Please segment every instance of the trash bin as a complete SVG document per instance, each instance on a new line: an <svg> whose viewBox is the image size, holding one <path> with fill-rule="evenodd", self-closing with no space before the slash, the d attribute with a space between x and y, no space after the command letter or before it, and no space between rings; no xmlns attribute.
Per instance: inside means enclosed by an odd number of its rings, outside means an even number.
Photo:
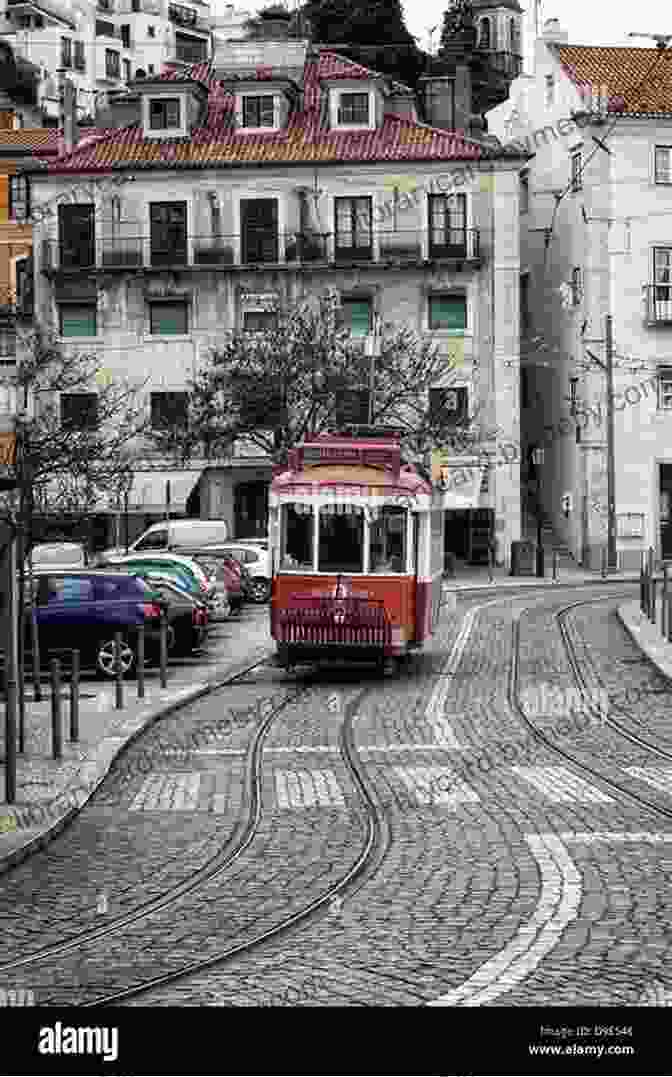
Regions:
<svg viewBox="0 0 672 1077"><path fill-rule="evenodd" d="M511 545L511 563L510 576L534 576L536 573L536 546L532 541L526 540L513 541Z"/></svg>

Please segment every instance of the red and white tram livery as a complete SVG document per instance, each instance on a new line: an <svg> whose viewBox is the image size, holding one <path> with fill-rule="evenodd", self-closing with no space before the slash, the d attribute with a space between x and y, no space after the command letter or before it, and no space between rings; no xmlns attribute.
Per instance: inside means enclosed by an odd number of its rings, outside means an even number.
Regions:
<svg viewBox="0 0 672 1077"><path fill-rule="evenodd" d="M416 467L403 462L398 438L393 435L361 437L328 434L311 437L290 452L287 466L277 470L269 493L269 526L273 568L271 608L271 633L277 644L279 660L285 665L330 656L381 659L401 656L424 645L432 634L439 618L444 557L444 515L440 497Z"/></svg>

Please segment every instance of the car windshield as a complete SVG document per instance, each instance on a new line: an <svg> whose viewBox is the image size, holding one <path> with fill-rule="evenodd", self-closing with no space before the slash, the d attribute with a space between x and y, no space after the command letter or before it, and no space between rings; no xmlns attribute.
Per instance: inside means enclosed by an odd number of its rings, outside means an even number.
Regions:
<svg viewBox="0 0 672 1077"><path fill-rule="evenodd" d="M46 565L66 562L84 564L84 551L82 547L76 544L48 544L35 546L30 554L34 565Z"/></svg>

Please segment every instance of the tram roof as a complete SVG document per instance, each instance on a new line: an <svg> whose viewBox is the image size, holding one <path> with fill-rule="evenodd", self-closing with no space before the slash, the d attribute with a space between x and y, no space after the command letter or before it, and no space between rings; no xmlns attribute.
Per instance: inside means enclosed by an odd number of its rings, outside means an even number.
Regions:
<svg viewBox="0 0 672 1077"><path fill-rule="evenodd" d="M297 486L308 486L314 491L316 487L338 487L344 490L348 488L354 493L375 495L382 486L386 493L397 492L412 495L432 493L431 482L412 465L402 462L400 441L396 436L358 437L330 434L306 438L302 443L289 452L287 465L277 469L271 486L276 493L288 492Z"/></svg>

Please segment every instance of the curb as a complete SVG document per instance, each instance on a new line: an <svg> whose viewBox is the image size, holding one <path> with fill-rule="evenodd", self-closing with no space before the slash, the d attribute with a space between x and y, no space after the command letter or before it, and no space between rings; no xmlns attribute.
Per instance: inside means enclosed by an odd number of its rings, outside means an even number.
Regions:
<svg viewBox="0 0 672 1077"><path fill-rule="evenodd" d="M546 579L527 583L517 582L487 582L480 584L442 584L442 594L488 591L521 591L539 589L560 589L601 585L631 584L639 583L639 574L631 576L607 577L600 576L593 578L589 577L578 580Z"/></svg>
<svg viewBox="0 0 672 1077"><path fill-rule="evenodd" d="M666 669L655 656L651 649L641 637L641 631L634 622L627 615L625 611L630 603L624 603L617 608L617 614L624 628L632 641L648 660L666 680L672 683L672 657L666 660ZM666 643L661 636L661 646Z"/></svg>
<svg viewBox="0 0 672 1077"><path fill-rule="evenodd" d="M225 676L184 692L179 699L175 699L148 712L144 721L119 745L114 753L104 760L93 781L80 802L74 804L50 825L23 844L0 858L0 876L4 875L33 854L45 847L64 830L83 809L103 782L117 759L149 728L159 720L227 685L236 677L273 655L273 648L264 647L251 664L249 657L232 665ZM89 757L81 761L82 770L93 761Z"/></svg>

